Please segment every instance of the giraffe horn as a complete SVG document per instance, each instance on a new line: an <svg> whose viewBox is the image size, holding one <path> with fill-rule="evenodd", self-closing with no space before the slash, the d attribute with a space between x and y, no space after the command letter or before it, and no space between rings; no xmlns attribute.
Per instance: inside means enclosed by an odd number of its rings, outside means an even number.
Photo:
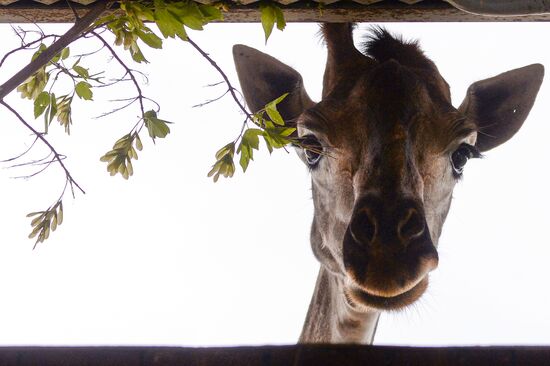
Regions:
<svg viewBox="0 0 550 366"><path fill-rule="evenodd" d="M369 67L376 62L364 55L355 47L353 40L353 33L354 23L326 23L321 26L321 31L327 47L327 61L323 83L323 97L331 93L341 81L348 79L353 80L354 70L363 67Z"/></svg>

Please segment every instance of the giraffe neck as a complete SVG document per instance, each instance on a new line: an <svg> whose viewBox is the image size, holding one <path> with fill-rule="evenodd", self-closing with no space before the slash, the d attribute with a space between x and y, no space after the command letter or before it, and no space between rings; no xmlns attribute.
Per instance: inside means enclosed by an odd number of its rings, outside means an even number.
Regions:
<svg viewBox="0 0 550 366"><path fill-rule="evenodd" d="M321 266L317 280L314 292L299 341L301 343L354 343L371 344L373 340L380 313L377 311L359 312L351 308L344 299L343 286L342 280Z"/></svg>

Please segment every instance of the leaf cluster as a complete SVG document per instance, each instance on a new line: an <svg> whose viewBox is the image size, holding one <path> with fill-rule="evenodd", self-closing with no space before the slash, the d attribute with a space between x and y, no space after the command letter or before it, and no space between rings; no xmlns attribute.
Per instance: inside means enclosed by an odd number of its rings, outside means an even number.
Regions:
<svg viewBox="0 0 550 366"><path fill-rule="evenodd" d="M110 174L112 176L119 174L125 179L127 179L133 175L133 166L131 160L138 160L137 150L140 151L144 148L138 133L134 132L125 135L116 141L112 149L101 157L100 161L108 163L107 170Z"/></svg>
<svg viewBox="0 0 550 366"><path fill-rule="evenodd" d="M31 222L32 230L28 237L31 239L36 237L35 247L39 243L44 242L49 237L50 233L56 230L58 226L62 224L63 220L63 205L61 199L45 211L39 211L30 213L26 216L33 218Z"/></svg>
<svg viewBox="0 0 550 366"><path fill-rule="evenodd" d="M57 117L57 121L64 127L66 133L70 135L70 127L72 123L72 107L73 98L75 94L81 99L86 100L92 100L93 96L92 85L87 81L92 80L96 81L100 80L90 75L88 70L80 65L80 58L70 67L66 66L65 61L70 57L70 49L67 47L54 57L47 64L42 67L16 89L20 93L22 98L33 100L34 104L34 118L44 115L44 132L47 133L53 119ZM60 75L68 76L73 81L73 88L67 93L57 97L52 90ZM48 48L42 42L37 51L32 55L32 61ZM50 80L53 80L48 91L45 90Z"/></svg>
<svg viewBox="0 0 550 366"><path fill-rule="evenodd" d="M293 142L291 135L295 132L295 128L286 126L285 122L277 109L277 105L289 94L287 93L265 105L265 107L250 117L254 127L249 128L247 125L237 140L226 145L216 152L216 161L209 172L207 177L213 177L214 182L217 182L220 176L228 177L232 177L235 171L235 167L234 158L235 154L240 155L239 159L239 163L243 171L246 172L250 162L254 157L254 150L259 150L260 138L262 138L269 152L272 153L274 149L280 149Z"/></svg>
<svg viewBox="0 0 550 366"><path fill-rule="evenodd" d="M101 157L100 161L107 163L107 170L111 176L119 174L125 179L127 179L134 174L132 160L138 160L137 151L143 150L143 145L139 135L140 129L144 126L147 128L149 136L154 142L156 138L164 138L170 133L170 129L168 125L172 123L158 118L155 111L151 110L144 113L143 118L133 131L123 136L115 142L112 149Z"/></svg>
<svg viewBox="0 0 550 366"><path fill-rule="evenodd" d="M196 30L202 30L205 25L214 20L224 20L220 9L214 6L188 1L170 2L162 0L146 1L120 1L120 8L124 11L124 15L109 15L98 20L97 24L106 24L107 28L115 35L115 44L122 46L129 51L134 61L139 63L147 61L137 41L141 41L151 48L161 49L163 44L162 38L144 24L147 22L155 23L165 39L177 37L185 41L187 37L186 27Z"/></svg>
<svg viewBox="0 0 550 366"><path fill-rule="evenodd" d="M275 24L276 24L277 28L282 31L286 26L286 24L283 13L280 7L275 2L269 1L260 1L261 21L264 32L266 44L271 34Z"/></svg>

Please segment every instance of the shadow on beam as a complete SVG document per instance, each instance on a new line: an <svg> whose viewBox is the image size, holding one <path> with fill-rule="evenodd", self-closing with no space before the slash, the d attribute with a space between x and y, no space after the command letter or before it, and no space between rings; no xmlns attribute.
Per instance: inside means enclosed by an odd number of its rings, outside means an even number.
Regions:
<svg viewBox="0 0 550 366"><path fill-rule="evenodd" d="M550 347L456 347L434 348L378 346L331 345L299 345L295 346L274 346L252 347L204 348L141 347L0 347L0 366L112 366L158 366L162 365L207 366L215 365L226 366L335 366L364 365L451 366L498 365L515 366L550 365Z"/></svg>

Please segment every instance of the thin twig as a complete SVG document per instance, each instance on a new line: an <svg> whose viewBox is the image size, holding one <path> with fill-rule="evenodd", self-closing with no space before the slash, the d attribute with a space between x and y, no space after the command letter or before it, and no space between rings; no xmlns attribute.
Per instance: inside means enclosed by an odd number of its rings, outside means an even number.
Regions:
<svg viewBox="0 0 550 366"><path fill-rule="evenodd" d="M19 51L32 48L31 47L31 46L37 43L42 41L47 38L54 37L60 37L57 35L46 35L34 41L27 43L22 44L21 46L14 49L10 51L5 54L0 62L0 67L1 67L9 56Z"/></svg>
<svg viewBox="0 0 550 366"><path fill-rule="evenodd" d="M225 73L209 55L209 54L202 50L195 42L188 38L188 42L216 69L223 79L228 89L228 91L237 105L246 116L243 122L240 133L234 141L235 144L242 136L247 126L249 121L254 123L254 119L252 115L246 108L237 95L236 92L237 89L233 87L228 77ZM226 92L224 95L228 93Z"/></svg>
<svg viewBox="0 0 550 366"><path fill-rule="evenodd" d="M39 139L49 148L54 155L54 160L57 161L64 171L66 176L70 183L71 187L74 185L85 195L85 192L80 186L73 178L71 174L63 162L64 155L59 154L56 150L44 136L43 134L39 132L23 119L21 115L8 104L2 100L0 100L0 104L7 108L10 112L16 116L23 125L24 125ZM73 194L74 197L74 191Z"/></svg>
<svg viewBox="0 0 550 366"><path fill-rule="evenodd" d="M47 156L43 157L43 158L31 161L27 161L22 163L12 165L7 168L15 168L29 166L38 165L42 165L46 163L51 161L52 152L50 151Z"/></svg>
<svg viewBox="0 0 550 366"><path fill-rule="evenodd" d="M217 101L221 99L228 93L229 93L229 90L226 90L223 94L215 98L207 100L204 102L197 104L193 105L192 108L202 107Z"/></svg>
<svg viewBox="0 0 550 366"><path fill-rule="evenodd" d="M111 53L112 55L117 61L125 70L127 75L129 75L135 87L138 92L138 98L142 115L142 117L145 113L145 110L143 102L144 97L143 96L142 91L134 75L134 70L130 69L124 62L117 54L111 46L106 42L104 38L95 31L91 31L90 33L96 36L104 45Z"/></svg>
<svg viewBox="0 0 550 366"><path fill-rule="evenodd" d="M94 55L102 51L104 47L103 44L100 48L94 51L91 51L86 53L82 53L74 55L75 58L81 58L89 56Z"/></svg>
<svg viewBox="0 0 550 366"><path fill-rule="evenodd" d="M55 160L53 158L52 160L38 164L36 165L44 165L42 168L35 172L31 174L24 176L19 176L13 178L15 179L29 179L34 177L40 174L49 168L50 165L54 163Z"/></svg>
<svg viewBox="0 0 550 366"><path fill-rule="evenodd" d="M118 107L108 112L105 112L95 117L92 118L96 119L103 118L107 116L118 112L129 107L131 105L136 102L138 98L136 97L125 100L128 101L128 100L130 101L126 104L120 107Z"/></svg>
<svg viewBox="0 0 550 366"><path fill-rule="evenodd" d="M11 26L12 30L14 31L16 35L20 40L21 44L25 43L24 36L21 35L21 31L24 35L25 32L21 29L23 28L19 27L20 31L19 31L15 28L17 27Z"/></svg>
<svg viewBox="0 0 550 366"><path fill-rule="evenodd" d="M38 140L38 138L39 137L35 136L34 140L30 146L22 153L14 157L4 160L0 160L0 163L6 163L17 160L25 155L33 148L35 144Z"/></svg>
<svg viewBox="0 0 550 366"><path fill-rule="evenodd" d="M234 100L250 121L253 121L253 117L249 111L245 108L244 104L240 101L235 92L235 89L229 80L229 79L225 73L209 55L209 54L202 50L195 42L188 38L187 41L215 68L224 80L228 88L230 93Z"/></svg>
<svg viewBox="0 0 550 366"><path fill-rule="evenodd" d="M94 86L94 88L105 88L119 83L133 81L129 78L127 79L121 78L123 79L112 79L108 81L110 82L104 83L103 81L101 85Z"/></svg>
<svg viewBox="0 0 550 366"><path fill-rule="evenodd" d="M205 85L204 87L214 87L225 83L225 81L221 81L214 83Z"/></svg>

